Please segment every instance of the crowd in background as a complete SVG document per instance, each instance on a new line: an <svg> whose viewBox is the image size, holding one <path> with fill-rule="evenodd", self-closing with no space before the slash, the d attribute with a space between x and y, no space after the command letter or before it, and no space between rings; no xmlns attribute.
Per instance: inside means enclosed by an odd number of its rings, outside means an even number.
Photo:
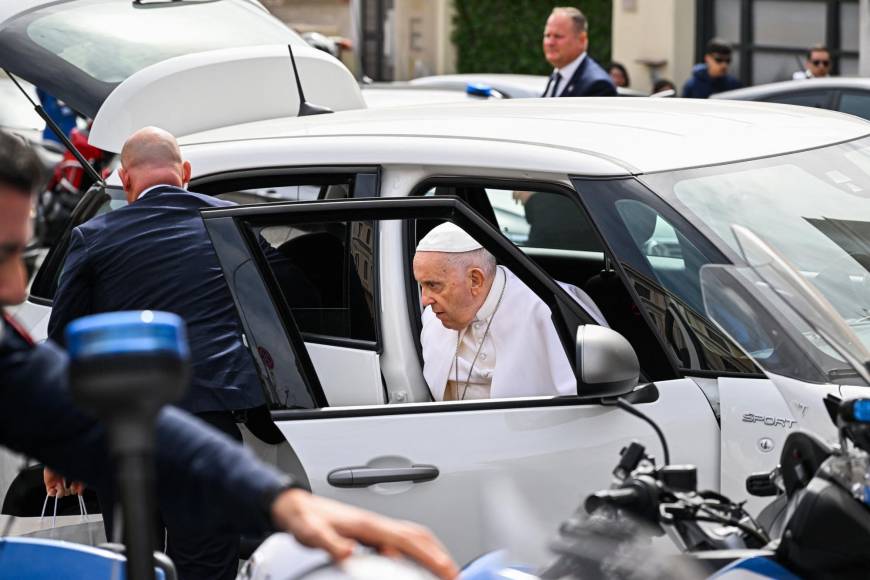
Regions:
<svg viewBox="0 0 870 580"><path fill-rule="evenodd" d="M730 71L733 50L731 44L719 38L713 38L707 44L703 62L694 66L690 77L684 85L679 95L688 98L708 98L710 95L742 87L741 83ZM829 49L824 44L817 44L807 49L803 69L797 71L791 76L795 80L826 77L830 76L831 56ZM627 70L621 63L613 62L608 66L608 72L616 87L630 88L630 80ZM653 84L653 94L671 90L677 95L676 87L672 81L659 78Z"/></svg>

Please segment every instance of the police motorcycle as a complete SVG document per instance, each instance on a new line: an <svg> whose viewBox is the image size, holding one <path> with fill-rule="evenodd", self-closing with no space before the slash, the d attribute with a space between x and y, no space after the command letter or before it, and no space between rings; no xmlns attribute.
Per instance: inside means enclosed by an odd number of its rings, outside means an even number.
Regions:
<svg viewBox="0 0 870 580"><path fill-rule="evenodd" d="M176 580L177 576L173 563L166 555L155 551L153 532L156 503L153 492L154 428L155 418L162 407L181 398L189 381L189 354L184 323L178 316L166 312L132 311L99 314L78 319L68 326L66 333L70 362L70 388L76 404L100 419L106 427L110 452L115 460L122 518L119 527L126 530L124 543L109 543L94 547L54 540L0 536L0 580L46 580L62 577L68 580Z"/></svg>
<svg viewBox="0 0 870 580"><path fill-rule="evenodd" d="M666 439L660 429L623 400L613 403L649 422L660 437L663 463L659 466L645 447L635 441L621 450L611 486L588 497L581 508L560 526L550 561L530 563L505 551L490 552L466 566L461 577L466 580L705 578L870 578L870 396L870 355L856 334L870 331L864 320L845 322L834 308L783 257L748 230L735 226L733 231L746 265L706 265L700 274L705 306L710 317L755 359L786 399L806 411L799 415L802 424L786 438L776 470L749 476L745 482L749 494L777 498L754 519L743 505L715 492L698 490L695 466L670 464ZM325 556L300 546L287 536L275 535L259 548L241 571L237 580L409 578L427 578L424 571L364 552L337 566ZM792 387L790 378L811 379L820 385L820 391L802 399Z"/></svg>

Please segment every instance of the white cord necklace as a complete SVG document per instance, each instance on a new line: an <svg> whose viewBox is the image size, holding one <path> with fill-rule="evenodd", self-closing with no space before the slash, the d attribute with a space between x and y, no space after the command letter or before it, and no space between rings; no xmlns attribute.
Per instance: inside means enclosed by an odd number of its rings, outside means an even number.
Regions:
<svg viewBox="0 0 870 580"><path fill-rule="evenodd" d="M482 338L471 363L465 383L463 387L461 396L459 396L459 400L464 400L470 381L473 369L477 361L489 332L493 320L498 310L505 292L507 284L507 280L505 280L500 292L498 300L491 316L490 316ZM455 380L457 395L459 395L459 390L458 355L461 344L460 331L457 331L457 345L454 357Z"/></svg>

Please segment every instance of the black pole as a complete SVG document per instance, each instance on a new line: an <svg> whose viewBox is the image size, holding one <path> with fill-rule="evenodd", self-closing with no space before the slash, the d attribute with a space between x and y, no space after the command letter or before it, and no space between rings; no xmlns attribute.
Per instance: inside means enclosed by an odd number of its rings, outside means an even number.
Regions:
<svg viewBox="0 0 870 580"><path fill-rule="evenodd" d="M35 111L46 123L50 127L52 131L63 143L66 148L76 159L95 184L100 184L104 182L101 176L76 148L51 117L46 112L43 107L33 101L15 77L7 71L3 69L7 75L33 106Z"/></svg>
<svg viewBox="0 0 870 580"><path fill-rule="evenodd" d="M128 454L116 457L118 472L126 549L127 565L127 577L131 580L155 580L153 559L154 545L154 522L153 475L151 467L153 463L153 453L142 453L140 454Z"/></svg>

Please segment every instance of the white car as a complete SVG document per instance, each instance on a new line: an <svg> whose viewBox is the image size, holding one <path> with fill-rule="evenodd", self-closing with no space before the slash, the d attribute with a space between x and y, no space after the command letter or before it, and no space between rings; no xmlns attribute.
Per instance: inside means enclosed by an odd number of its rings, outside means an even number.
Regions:
<svg viewBox="0 0 870 580"><path fill-rule="evenodd" d="M184 155L193 164L192 190L255 204L202 212L262 374L273 420L285 441L274 445L248 433L245 440L271 461L307 481L314 492L431 526L460 562L491 548L493 532L486 499L507 480L536 509L546 526L556 525L586 493L608 486L616 452L634 438L657 450L658 442L649 426L604 401L602 395L624 394L661 425L670 442L672 462L697 464L700 486L744 498L746 475L773 467L787 432L800 426L831 436L822 395L847 392L853 379L837 356L797 357L759 329L747 328L742 349L710 320L701 293L701 269L710 264L741 264L745 259L730 232L732 223L750 228L783 253L819 288L867 344L868 275L863 263L870 218L870 132L866 123L843 115L760 104L640 99L549 99L389 108L295 118L299 95L279 93L274 78L263 79L270 89L251 96L266 111L289 109L283 116L264 117L225 84L252 69L275 70L279 52L251 48L173 57L133 73L108 95L89 104L98 111L90 137L93 145L116 152L132 129L157 123L181 137ZM436 222L450 219L468 230L549 304L567 356L574 361L578 329L593 321L553 280L584 286L597 302L612 327L626 336L640 359L640 383L629 394L631 379L603 386L578 379L578 396L433 402L421 371L419 291L409 268L417 239ZM17 314L37 337L43 337L66 247L54 247ZM333 63L300 48L297 57L309 102L339 108L335 89L317 88L303 63L320 67L344 83ZM116 176L106 189L89 191L76 212L75 223L124 203ZM667 252L649 250L652 236L675 241ZM630 379L632 368L616 362L604 369ZM775 385L761 371L755 360L779 376ZM512 237L517 228L518 215L526 219L529 228ZM526 201L522 211L508 211L514 198ZM193 74L197 83L178 84Z"/></svg>

